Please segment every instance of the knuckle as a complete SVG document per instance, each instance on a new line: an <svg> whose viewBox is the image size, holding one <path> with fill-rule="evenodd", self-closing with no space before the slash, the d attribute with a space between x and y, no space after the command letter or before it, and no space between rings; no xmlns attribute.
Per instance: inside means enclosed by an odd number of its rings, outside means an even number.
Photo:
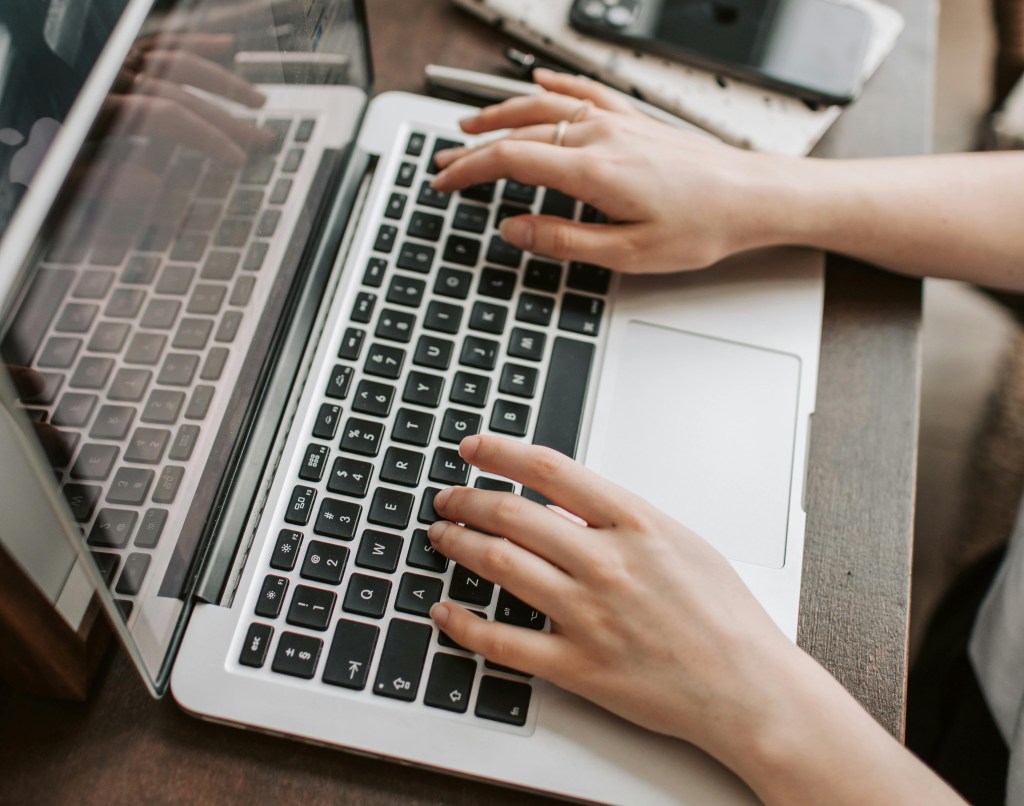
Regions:
<svg viewBox="0 0 1024 806"><path fill-rule="evenodd" d="M554 257L563 258L572 255L576 244L575 232L567 226L555 223L542 228L538 226L538 232L535 238L538 244L542 244L542 250Z"/></svg>
<svg viewBox="0 0 1024 806"><path fill-rule="evenodd" d="M480 653L492 661L506 666L513 653L511 646L508 640L500 631L492 630L488 630L480 642Z"/></svg>
<svg viewBox="0 0 1024 806"><path fill-rule="evenodd" d="M490 579L503 579L515 567L515 558L508 543L498 538L491 538L489 544L482 550L481 561L483 576Z"/></svg>
<svg viewBox="0 0 1024 806"><path fill-rule="evenodd" d="M551 480L561 473L569 460L563 454L548 448L544 448L537 451L531 462L530 472L532 476L541 482L546 482Z"/></svg>
<svg viewBox="0 0 1024 806"><path fill-rule="evenodd" d="M506 524L513 524L517 522L522 512L523 500L520 496L506 495L499 500L494 509L495 516L499 523Z"/></svg>
<svg viewBox="0 0 1024 806"><path fill-rule="evenodd" d="M504 139L494 143L492 154L494 161L501 166L506 167L513 161L517 150L514 141L508 139Z"/></svg>

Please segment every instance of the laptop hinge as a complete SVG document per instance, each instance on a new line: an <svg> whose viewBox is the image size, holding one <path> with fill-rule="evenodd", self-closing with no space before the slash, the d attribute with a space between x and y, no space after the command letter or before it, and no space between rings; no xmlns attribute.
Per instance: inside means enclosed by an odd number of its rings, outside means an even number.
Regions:
<svg viewBox="0 0 1024 806"><path fill-rule="evenodd" d="M222 530L201 575L195 594L198 601L229 606L232 601L276 474L307 377L310 371L357 227L350 224L361 219L377 158L357 150L350 160L327 224L324 245L339 244L336 252L322 248L315 258L314 275L328 274L326 281L307 283L300 300L295 323L284 345L283 354L301 356L297 370L282 366L269 386L268 398L253 429L253 444L266 446L272 443L266 461L243 462L243 473L251 477L252 484L237 485L239 490L256 489L255 497L243 495L232 496L226 503L222 521L239 526ZM308 327L301 326L311 318L314 322Z"/></svg>

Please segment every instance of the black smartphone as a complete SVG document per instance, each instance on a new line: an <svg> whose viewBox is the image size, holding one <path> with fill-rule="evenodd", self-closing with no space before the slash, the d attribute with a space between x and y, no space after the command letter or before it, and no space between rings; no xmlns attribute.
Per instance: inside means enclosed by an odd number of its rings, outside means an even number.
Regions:
<svg viewBox="0 0 1024 806"><path fill-rule="evenodd" d="M864 62L872 29L871 20L861 9L828 0L574 0L570 15L571 25L582 32L771 88L775 88L809 101L831 104L847 104L859 94Z"/></svg>

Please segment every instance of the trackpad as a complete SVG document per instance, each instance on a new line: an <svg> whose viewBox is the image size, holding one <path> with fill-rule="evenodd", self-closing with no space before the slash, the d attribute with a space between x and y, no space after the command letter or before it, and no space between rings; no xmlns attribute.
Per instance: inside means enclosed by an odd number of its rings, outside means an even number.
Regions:
<svg viewBox="0 0 1024 806"><path fill-rule="evenodd" d="M800 359L791 355L633 321L627 326L624 341L614 346L613 403L605 433L594 433L590 454L596 459L595 470L637 493L695 531L731 559L776 568L784 565L800 374Z"/></svg>

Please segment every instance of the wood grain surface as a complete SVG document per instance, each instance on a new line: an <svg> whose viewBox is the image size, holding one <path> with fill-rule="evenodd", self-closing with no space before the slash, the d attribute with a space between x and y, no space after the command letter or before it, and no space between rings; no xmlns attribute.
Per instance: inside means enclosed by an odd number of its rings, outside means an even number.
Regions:
<svg viewBox="0 0 1024 806"><path fill-rule="evenodd" d="M835 259L829 267L818 401L811 444L808 533L799 642L834 673L893 734L902 733L918 401L920 284ZM92 698L83 705L46 701L0 689L0 803L157 803L198 802L395 804L510 804L524 801L522 793L203 722L184 714L170 700L152 701L122 651L115 652L102 668ZM909 23L894 54L821 146L821 156L857 156L920 152L928 143L934 40L934 0L891 0ZM429 62L487 70L501 67L502 36L452 8L446 0L368 0L377 88L423 91L422 68Z"/></svg>

